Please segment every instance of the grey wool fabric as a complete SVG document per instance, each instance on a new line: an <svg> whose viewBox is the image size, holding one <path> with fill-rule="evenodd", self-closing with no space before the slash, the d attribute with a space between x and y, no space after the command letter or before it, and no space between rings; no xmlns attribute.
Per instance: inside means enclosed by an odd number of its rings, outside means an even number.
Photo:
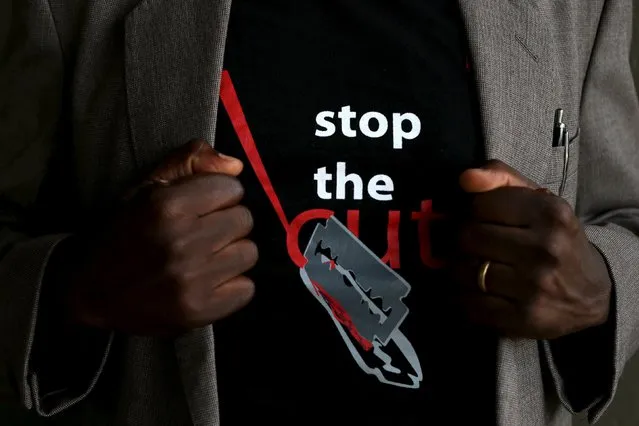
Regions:
<svg viewBox="0 0 639 426"><path fill-rule="evenodd" d="M52 362L56 359L73 359L86 341L54 340L50 363L33 361L35 338L44 316L43 278L48 259L56 244L75 232L74 220L98 215L172 150L192 138L202 137L214 143L221 71L231 0L9 0L0 6L0 13L11 14L11 26L0 29L0 383L0 395L13 395L22 405L48 420L69 419L65 424L129 426L220 425L216 379L214 326L196 330L175 340L133 337L117 334L96 339L95 357L76 364ZM625 364L639 344L639 108L630 71L631 0L459 0L469 38L488 158L501 159L535 181L556 192L561 177L562 149L550 147L552 118L556 108L563 108L573 137L571 166L565 195L583 222L590 239L604 256L615 284L611 344L596 369L611 374L590 390L586 374L578 384L555 363L555 355L548 342L502 338L498 347L497 412L499 426L570 425L570 411L586 409L591 420L599 418L610 402ZM65 369L62 382L46 382L47 370ZM595 396L577 405L574 400L580 389Z"/></svg>

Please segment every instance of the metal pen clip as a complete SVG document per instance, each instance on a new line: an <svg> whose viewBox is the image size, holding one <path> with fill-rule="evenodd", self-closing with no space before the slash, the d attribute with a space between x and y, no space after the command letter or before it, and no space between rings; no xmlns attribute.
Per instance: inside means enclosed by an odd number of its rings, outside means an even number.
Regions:
<svg viewBox="0 0 639 426"><path fill-rule="evenodd" d="M568 134L568 130L566 125L563 121L563 117L564 113L563 109L557 109L555 113L553 132L553 137L552 146L555 147L563 146L564 150L563 165L561 183L559 189L559 196L563 196L568 176L568 171L570 156Z"/></svg>

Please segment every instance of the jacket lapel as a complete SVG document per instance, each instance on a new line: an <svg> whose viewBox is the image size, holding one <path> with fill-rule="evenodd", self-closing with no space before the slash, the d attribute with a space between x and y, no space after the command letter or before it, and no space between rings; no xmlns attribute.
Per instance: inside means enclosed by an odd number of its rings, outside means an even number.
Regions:
<svg viewBox="0 0 639 426"><path fill-rule="evenodd" d="M543 0L459 0L467 31L477 83L487 157L499 159L509 164L535 181L543 182L546 178L551 157L551 140L554 111L560 107L557 68L552 58L558 57L552 52L553 46L550 32L543 18Z"/></svg>
<svg viewBox="0 0 639 426"><path fill-rule="evenodd" d="M183 1L161 0L144 0L128 14L125 24L127 96L133 143L136 158L143 169L155 163L169 151L193 138L202 137L213 143L217 113L218 93L231 0L195 0Z"/></svg>
<svg viewBox="0 0 639 426"><path fill-rule="evenodd" d="M552 155L551 142L554 109L561 107L554 85L558 80L556 68L552 64L552 47L549 32L541 18L540 0L459 0L468 36L477 84L487 159L501 159L536 182L544 182L550 171ZM544 394L529 391L543 389L537 341L501 339L497 351L497 404L498 424L502 426L544 425L545 421L540 416L544 402Z"/></svg>
<svg viewBox="0 0 639 426"><path fill-rule="evenodd" d="M201 137L213 143L215 134L219 88L231 0L144 0L127 15L125 22L126 61L125 66L129 114L133 147L140 174L144 174L173 149L194 138ZM192 332L176 340L174 345L176 358L191 416L194 426L215 426L219 424L213 333L211 326Z"/></svg>

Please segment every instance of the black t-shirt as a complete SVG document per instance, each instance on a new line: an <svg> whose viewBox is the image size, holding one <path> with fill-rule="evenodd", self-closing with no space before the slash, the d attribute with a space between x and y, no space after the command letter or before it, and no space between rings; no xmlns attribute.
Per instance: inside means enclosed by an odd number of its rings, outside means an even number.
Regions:
<svg viewBox="0 0 639 426"><path fill-rule="evenodd" d="M483 154L465 36L456 2L448 0L284 1L235 0L232 9L226 54L216 148L246 162L241 179L247 191L243 203L251 209L256 223L251 237L260 249L260 262L249 274L256 282L256 297L246 309L216 324L216 345L222 422L226 425L249 424L254 421L284 425L323 424L411 425L440 424L426 419L440 417L490 425L494 407L494 339L463 324L451 292L455 288L446 271L446 260L435 240L450 241L443 218L453 210L459 195L456 178L463 169L479 164Z"/></svg>

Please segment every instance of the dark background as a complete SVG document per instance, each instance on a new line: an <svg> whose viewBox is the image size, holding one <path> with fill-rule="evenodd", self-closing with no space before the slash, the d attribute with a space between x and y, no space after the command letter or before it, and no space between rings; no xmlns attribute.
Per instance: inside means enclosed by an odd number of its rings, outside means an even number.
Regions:
<svg viewBox="0 0 639 426"><path fill-rule="evenodd" d="M602 426L630 426L639 425L639 353L627 366L614 401L604 417L597 425ZM13 426L36 426L42 423L33 418L26 418L22 415L17 415L18 408L6 402L0 390L0 425ZM631 59L635 75L636 86L639 87L639 0L635 0L636 10L634 14L635 28L636 28ZM588 423L581 419L576 419L574 426L584 426ZM9 18L9 14L0 14L0 22L3 15ZM65 426L62 421L59 426Z"/></svg>

